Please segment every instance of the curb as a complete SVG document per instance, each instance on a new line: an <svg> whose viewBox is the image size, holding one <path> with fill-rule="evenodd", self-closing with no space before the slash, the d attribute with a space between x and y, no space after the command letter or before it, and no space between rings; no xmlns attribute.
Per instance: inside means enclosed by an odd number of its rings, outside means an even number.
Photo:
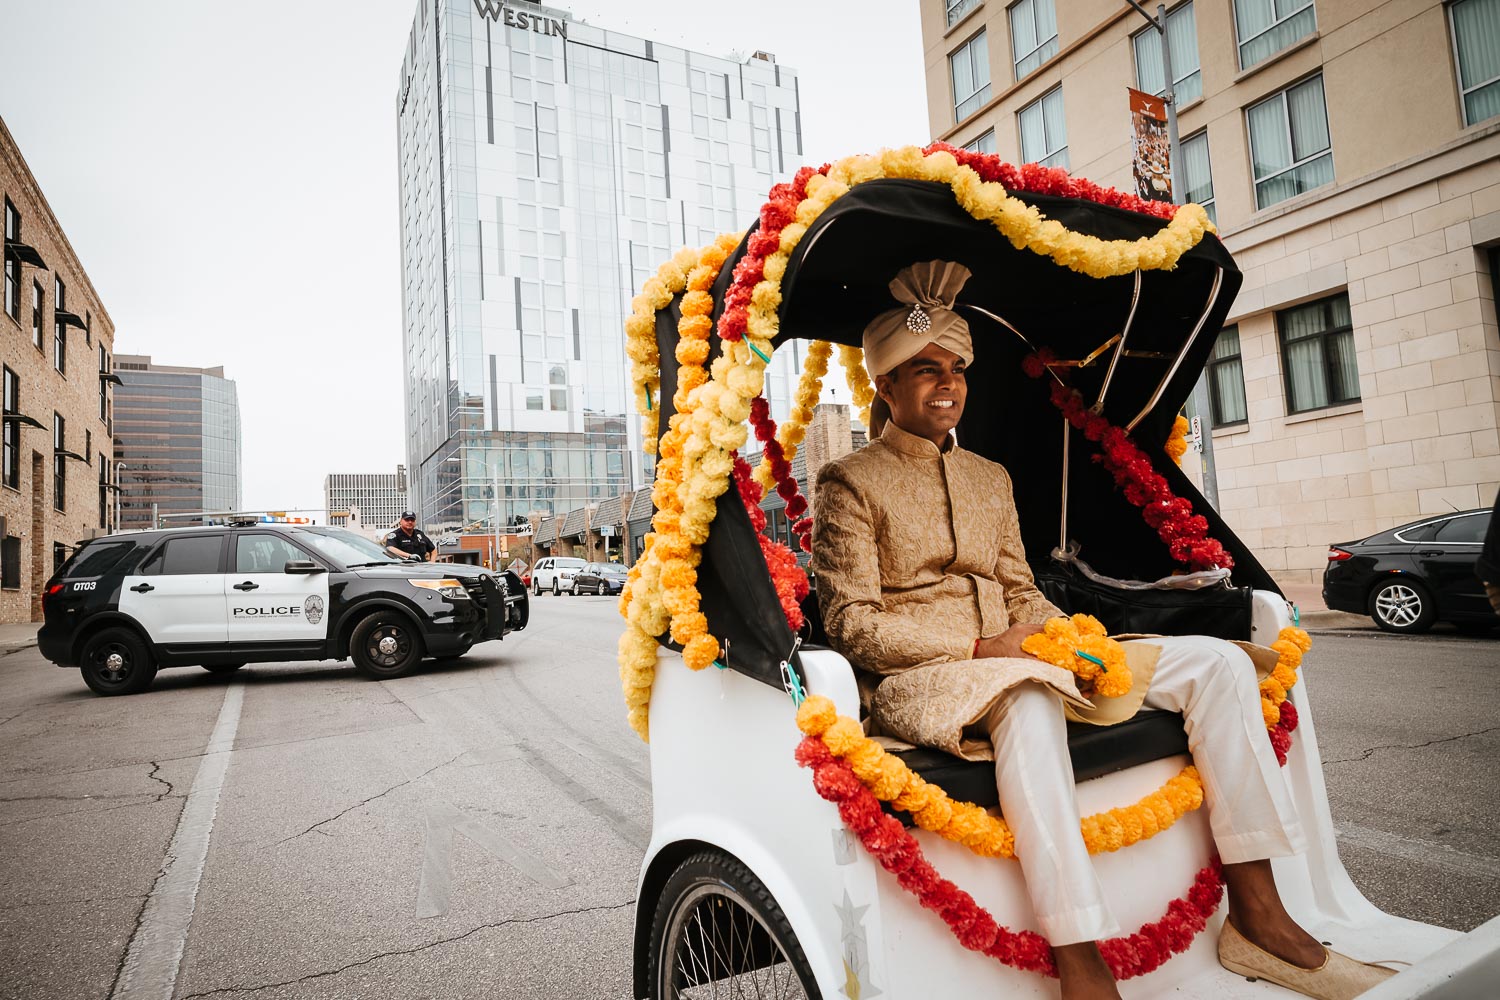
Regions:
<svg viewBox="0 0 1500 1000"><path fill-rule="evenodd" d="M1302 627L1309 629L1337 629L1373 627L1373 620L1366 615L1361 615L1339 611L1323 609L1304 611L1299 615Z"/></svg>

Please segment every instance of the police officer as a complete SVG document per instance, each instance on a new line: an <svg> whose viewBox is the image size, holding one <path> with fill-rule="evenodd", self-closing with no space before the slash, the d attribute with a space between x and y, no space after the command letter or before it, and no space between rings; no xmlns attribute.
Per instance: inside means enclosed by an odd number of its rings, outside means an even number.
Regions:
<svg viewBox="0 0 1500 1000"><path fill-rule="evenodd" d="M415 527L416 516L413 512L407 511L402 513L398 527L385 536L384 543L387 552L400 558L430 561L435 561L436 546L429 537Z"/></svg>

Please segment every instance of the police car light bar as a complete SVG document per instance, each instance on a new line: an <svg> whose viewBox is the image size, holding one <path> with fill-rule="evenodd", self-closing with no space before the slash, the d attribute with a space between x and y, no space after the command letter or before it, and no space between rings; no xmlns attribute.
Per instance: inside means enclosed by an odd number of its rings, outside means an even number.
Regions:
<svg viewBox="0 0 1500 1000"><path fill-rule="evenodd" d="M322 509L304 508L306 509L249 511L209 511L163 514L158 515L157 521L166 521L176 519L201 520L208 524L227 524L233 526L246 526L259 523L316 524L316 520L308 517L290 516L305 513L311 513Z"/></svg>

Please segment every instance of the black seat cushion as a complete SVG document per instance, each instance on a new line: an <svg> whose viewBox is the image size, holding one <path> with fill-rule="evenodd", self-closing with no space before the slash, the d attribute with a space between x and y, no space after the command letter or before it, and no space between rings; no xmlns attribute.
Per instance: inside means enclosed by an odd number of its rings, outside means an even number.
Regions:
<svg viewBox="0 0 1500 1000"><path fill-rule="evenodd" d="M1076 781L1083 781L1137 765L1188 752L1182 716L1174 712L1143 710L1130 720L1107 727L1078 723L1068 723L1068 746ZM994 765L990 762L966 761L939 749L917 748L896 753L910 768L926 780L941 787L952 799L988 808L998 804Z"/></svg>

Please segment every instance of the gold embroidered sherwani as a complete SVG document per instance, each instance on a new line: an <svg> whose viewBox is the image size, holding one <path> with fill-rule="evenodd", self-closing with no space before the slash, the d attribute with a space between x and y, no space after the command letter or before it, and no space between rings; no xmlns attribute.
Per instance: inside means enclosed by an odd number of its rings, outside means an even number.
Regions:
<svg viewBox="0 0 1500 1000"><path fill-rule="evenodd" d="M943 449L888 422L880 437L861 450L826 465L818 475L812 561L824 624L832 645L854 664L878 731L915 744L937 747L969 759L991 759L989 736L976 729L967 733L1006 690L1028 680L1049 685L1063 699L1070 718L1107 725L1131 717L1142 705L1159 649L1143 642L1124 645L1135 680L1131 692L1118 698L1083 699L1070 672L1030 658L970 658L977 639L999 635L1014 623L1039 624L1062 613L1036 587L1025 557L1010 479L1004 468L948 441Z"/></svg>

